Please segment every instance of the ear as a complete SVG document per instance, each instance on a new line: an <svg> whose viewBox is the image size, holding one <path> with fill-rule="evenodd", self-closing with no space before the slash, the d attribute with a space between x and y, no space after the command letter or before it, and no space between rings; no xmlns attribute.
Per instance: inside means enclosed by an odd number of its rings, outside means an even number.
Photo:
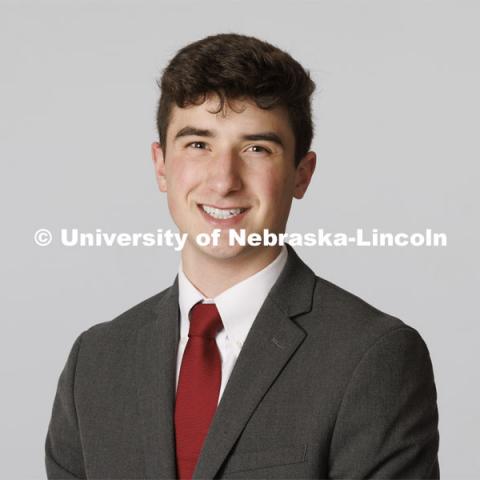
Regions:
<svg viewBox="0 0 480 480"><path fill-rule="evenodd" d="M159 143L154 141L151 146L151 153L156 175L156 179L161 192L166 192L167 190L166 172L165 161L163 151Z"/></svg>
<svg viewBox="0 0 480 480"><path fill-rule="evenodd" d="M302 199L309 185L315 169L316 163L316 153L310 150L301 160L296 168L295 176L295 180L294 197L298 199Z"/></svg>

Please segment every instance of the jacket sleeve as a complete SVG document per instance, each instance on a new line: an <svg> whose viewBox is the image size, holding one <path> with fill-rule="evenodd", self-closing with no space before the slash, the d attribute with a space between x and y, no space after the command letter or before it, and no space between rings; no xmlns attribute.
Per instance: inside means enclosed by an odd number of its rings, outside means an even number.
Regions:
<svg viewBox="0 0 480 480"><path fill-rule="evenodd" d="M76 412L74 391L75 387L75 376L78 354L81 343L82 334L77 339L72 348L64 368L60 376L45 444L45 452L46 470L48 479L69 479L86 478L77 416Z"/></svg>
<svg viewBox="0 0 480 480"><path fill-rule="evenodd" d="M332 438L330 454L330 478L369 478L393 479L398 478L439 479L438 456L438 415L433 371L427 347L417 332L409 327L401 327L384 335L369 348L355 369L345 393L338 414Z"/></svg>

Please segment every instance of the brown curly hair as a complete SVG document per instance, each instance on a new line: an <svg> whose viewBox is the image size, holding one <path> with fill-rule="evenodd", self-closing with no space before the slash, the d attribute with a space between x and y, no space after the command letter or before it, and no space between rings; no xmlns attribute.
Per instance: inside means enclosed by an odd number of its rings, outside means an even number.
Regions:
<svg viewBox="0 0 480 480"><path fill-rule="evenodd" d="M222 111L229 99L248 98L254 100L258 108L269 109L279 105L286 108L295 138L295 165L309 151L313 135L313 125L311 109L311 96L315 89L315 84L306 70L286 52L266 42L250 36L230 33L210 36L190 44L179 50L166 67L158 84L161 90L156 119L160 144L165 150L167 129L173 104L182 109L190 105L201 105L210 93L217 94L220 100L218 112Z"/></svg>

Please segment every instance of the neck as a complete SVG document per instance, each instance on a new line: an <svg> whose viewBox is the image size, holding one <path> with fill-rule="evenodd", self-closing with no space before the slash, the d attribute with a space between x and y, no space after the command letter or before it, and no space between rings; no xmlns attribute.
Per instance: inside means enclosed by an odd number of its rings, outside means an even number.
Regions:
<svg viewBox="0 0 480 480"><path fill-rule="evenodd" d="M187 249L182 250L182 261L183 271L193 285L207 298L214 298L227 289L253 275L261 270L271 263L279 254L281 250L281 246L267 247L262 246L250 249L232 258L216 258L198 250L194 252Z"/></svg>

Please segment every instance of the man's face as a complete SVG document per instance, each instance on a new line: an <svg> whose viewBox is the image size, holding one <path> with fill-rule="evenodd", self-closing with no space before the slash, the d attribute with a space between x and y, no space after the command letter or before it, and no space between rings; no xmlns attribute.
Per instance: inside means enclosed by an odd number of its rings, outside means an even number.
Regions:
<svg viewBox="0 0 480 480"><path fill-rule="evenodd" d="M248 254L261 254L262 249L258 247L228 245L228 229L245 229L247 235L254 232L263 233L264 228L276 233L284 233L293 197L301 198L306 190L315 166L315 153L309 152L296 169L294 162L294 135L289 123L287 111L279 107L269 110L260 109L251 100L240 100L230 101L231 109L227 107L217 114L211 112L218 110L218 97L209 96L203 104L185 108L173 107L167 133L165 158L158 143L152 144L152 152L160 190L167 193L168 203L172 217L181 233L188 233L188 239L183 253L208 255L217 259L226 259ZM222 234L218 246L199 247L195 240L199 233L210 233L215 229L221 229Z"/></svg>

